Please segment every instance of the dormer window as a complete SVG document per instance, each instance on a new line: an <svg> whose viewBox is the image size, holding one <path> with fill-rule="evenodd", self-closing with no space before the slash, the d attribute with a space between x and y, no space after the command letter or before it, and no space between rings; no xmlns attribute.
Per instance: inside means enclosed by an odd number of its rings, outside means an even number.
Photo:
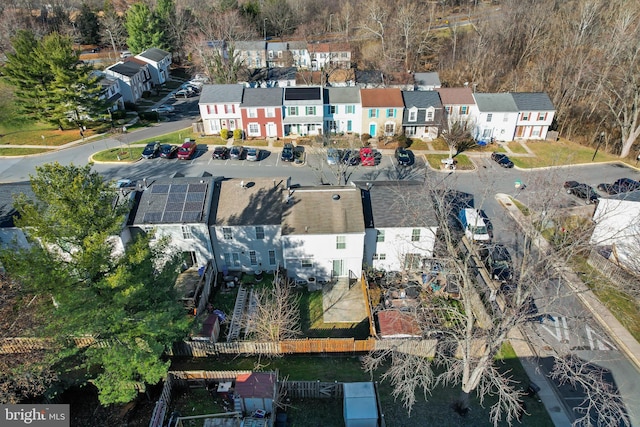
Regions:
<svg viewBox="0 0 640 427"><path fill-rule="evenodd" d="M408 121L413 122L417 121L417 112L418 112L416 108L411 108L409 111Z"/></svg>

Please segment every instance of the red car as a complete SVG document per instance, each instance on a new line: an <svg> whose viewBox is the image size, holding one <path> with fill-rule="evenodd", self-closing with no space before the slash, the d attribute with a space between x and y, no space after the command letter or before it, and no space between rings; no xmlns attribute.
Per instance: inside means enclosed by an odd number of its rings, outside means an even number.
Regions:
<svg viewBox="0 0 640 427"><path fill-rule="evenodd" d="M196 141L186 139L182 146L178 149L177 156L178 159L187 160L191 160L194 155L196 151L197 147Z"/></svg>
<svg viewBox="0 0 640 427"><path fill-rule="evenodd" d="M379 164L381 157L381 153L375 150L368 147L364 147L359 150L360 158L360 164L363 166L374 166Z"/></svg>

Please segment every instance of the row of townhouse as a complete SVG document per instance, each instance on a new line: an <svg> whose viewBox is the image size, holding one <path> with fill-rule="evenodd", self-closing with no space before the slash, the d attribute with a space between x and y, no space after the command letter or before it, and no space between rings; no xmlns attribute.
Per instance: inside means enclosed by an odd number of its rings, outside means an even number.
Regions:
<svg viewBox="0 0 640 427"><path fill-rule="evenodd" d="M178 177L156 180L139 190L123 236L125 242L138 233L154 232L155 238L168 237L174 249L183 253L188 266L201 266L213 259L219 271L268 271L283 267L290 278L328 280L339 277L360 277L365 266L392 271L421 270L427 259L432 258L437 228L437 222L422 183L405 181L362 183L341 187L298 187L290 185L290 177L241 179Z"/></svg>
<svg viewBox="0 0 640 427"><path fill-rule="evenodd" d="M262 40L252 41L240 41L230 42L217 40L205 42L205 47L215 50L225 58L229 58L231 51L239 62L248 68L294 67L298 69L318 71L327 68L351 68L351 50L348 43L308 43L304 41L275 42Z"/></svg>
<svg viewBox="0 0 640 427"><path fill-rule="evenodd" d="M241 128L247 138L273 138L327 134L367 134L377 137L391 136L403 133L408 136L428 140L436 139L443 130L457 122L469 131L476 140L491 141L510 141L516 139L545 139L556 113L552 103L546 93L475 93L469 88L438 88L434 90L403 90L396 88L325 87L311 86L252 88L239 84L204 85L199 103L199 107L205 135L217 135L223 128L231 131Z"/></svg>
<svg viewBox="0 0 640 427"><path fill-rule="evenodd" d="M171 53L155 48L150 48L137 55L127 57L113 65L106 68L102 74L101 84L104 90L104 99L108 100L112 106L110 110L122 109L125 102L135 103L142 97L144 92L149 91L155 86L163 85L169 78L170 66L172 62Z"/></svg>

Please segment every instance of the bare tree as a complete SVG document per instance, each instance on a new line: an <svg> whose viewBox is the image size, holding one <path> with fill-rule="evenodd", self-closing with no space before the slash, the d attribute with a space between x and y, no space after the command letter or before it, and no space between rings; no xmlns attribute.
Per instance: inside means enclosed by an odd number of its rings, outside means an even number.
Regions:
<svg viewBox="0 0 640 427"><path fill-rule="evenodd" d="M487 396L493 396L490 412L490 421L494 426L504 421L512 425L522 414L523 387L512 379L510 373L500 370L494 361L516 328L526 328L531 321L543 321L552 315L552 303L573 294L573 290L561 287L550 289L548 284L558 282L558 273L553 266L562 265L574 254L584 252L589 247L588 239L591 229L589 221L567 222L557 204L560 177L547 173L538 176L532 186L549 190L537 192L529 201L530 216L520 215L514 249L518 256L513 265L515 280L506 288L481 273L482 263L478 254L478 244L463 237L455 224L456 212L469 201L467 197L451 188L446 181L439 179L427 179L424 192L432 199L424 199L423 209L434 209L439 220L439 227L435 255L442 262L440 273L447 283L456 283L459 298L446 300L427 293L413 315L425 338L437 337L438 341L433 357L425 357L400 351L396 348L373 352L365 358L364 366L369 372L385 366L384 378L392 383L394 397L400 398L409 411L416 401L416 393L423 392L426 399L436 387L459 387L460 394L454 405L456 411L464 415L470 408L470 396L474 391L481 405ZM624 408L619 399L610 402L604 412L616 412L618 419L624 419ZM550 236L552 250L543 244L538 230L549 227L553 229ZM616 393L600 383L602 393L596 398L589 397L589 405L598 405L597 400ZM476 198L473 205L481 209L488 194ZM567 353L560 352L555 355L561 360ZM491 179L481 174L480 180ZM590 411L588 416L599 416Z"/></svg>
<svg viewBox="0 0 640 427"><path fill-rule="evenodd" d="M300 324L300 315L299 298L295 293L286 277L276 274L272 284L256 289L254 293L255 303L248 316L248 329L253 340L264 342L275 342L299 337L301 333Z"/></svg>

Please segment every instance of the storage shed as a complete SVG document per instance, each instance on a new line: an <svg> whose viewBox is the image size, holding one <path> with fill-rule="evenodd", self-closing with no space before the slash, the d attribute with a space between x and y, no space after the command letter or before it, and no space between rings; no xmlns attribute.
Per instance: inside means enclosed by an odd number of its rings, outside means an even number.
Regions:
<svg viewBox="0 0 640 427"><path fill-rule="evenodd" d="M274 372L251 372L253 373L237 375L235 383L235 393L236 401L235 410L243 412L250 415L258 411L263 411L271 414L274 410L273 400L275 399L277 382L277 374Z"/></svg>
<svg viewBox="0 0 640 427"><path fill-rule="evenodd" d="M378 427L378 417L377 400L373 382L356 382L354 383L343 383L344 405L344 415L345 427Z"/></svg>

